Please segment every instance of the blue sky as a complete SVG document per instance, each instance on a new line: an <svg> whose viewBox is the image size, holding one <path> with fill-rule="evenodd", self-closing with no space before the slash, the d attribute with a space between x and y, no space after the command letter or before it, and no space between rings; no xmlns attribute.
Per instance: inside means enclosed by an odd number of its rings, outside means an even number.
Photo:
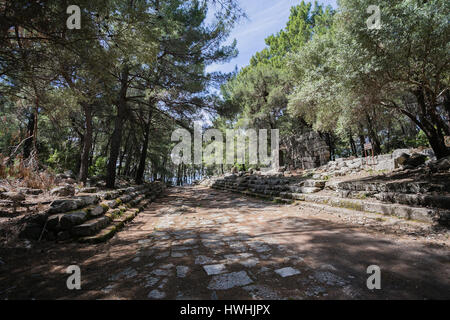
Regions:
<svg viewBox="0 0 450 320"><path fill-rule="evenodd" d="M301 3L301 0L240 0L239 3L246 13L249 19L243 19L235 28L230 37L230 42L236 39L239 52L239 56L225 64L213 64L207 67L207 72L221 71L224 72L232 72L236 65L239 69L249 64L250 59L256 52L260 51L265 47L265 43L264 39L270 35L278 32L286 26L290 13L290 8ZM317 2L326 5L330 5L336 9L336 0L320 0Z"/></svg>

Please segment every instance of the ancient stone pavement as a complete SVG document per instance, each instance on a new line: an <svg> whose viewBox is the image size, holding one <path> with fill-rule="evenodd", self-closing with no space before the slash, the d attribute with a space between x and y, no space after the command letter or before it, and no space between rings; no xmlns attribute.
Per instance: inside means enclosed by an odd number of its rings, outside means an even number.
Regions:
<svg viewBox="0 0 450 320"><path fill-rule="evenodd" d="M429 225L338 209L300 205L285 205L201 187L171 188L166 196L155 201L107 243L94 245L68 243L67 246L47 243L30 245L31 249L0 251L0 258L9 255L0 272L0 298L127 299L349 299L450 298L450 275L447 231L433 232ZM75 264L81 267L82 289L70 291L66 287L66 267ZM381 290L369 290L365 283L370 275L365 272L369 265L378 265L381 269Z"/></svg>

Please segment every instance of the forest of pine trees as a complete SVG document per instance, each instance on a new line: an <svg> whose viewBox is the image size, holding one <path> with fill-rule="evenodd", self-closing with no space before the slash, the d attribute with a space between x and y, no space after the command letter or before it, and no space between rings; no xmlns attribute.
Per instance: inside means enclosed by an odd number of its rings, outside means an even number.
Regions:
<svg viewBox="0 0 450 320"><path fill-rule="evenodd" d="M296 134L302 125L327 136L332 156L361 156L364 139L369 138L377 154L388 153L397 148L425 146L432 148L438 158L450 156L450 149L445 143L445 137L450 136L449 47L450 28L448 23L449 7L445 0L378 1L382 9L382 28L369 30L366 25L368 0L341 0L337 9L303 2L293 7L285 28L266 38L266 48L254 55L248 66L231 74L205 72L208 65L229 61L238 55L236 43L227 38L238 22L247 17L235 0L184 1L180 0L126 0L77 1L81 11L81 29L70 30L66 27L68 0L7 0L0 3L0 178L17 177L19 165L33 172L56 172L72 171L80 182L86 182L88 178L101 177L109 188L113 188L119 176L141 183L147 180L160 179L180 184L207 175L222 173L232 167L174 166L169 156L174 144L170 139L172 131L180 127L192 130L193 121L211 118L204 125L223 130L230 128L280 129L282 139Z"/></svg>

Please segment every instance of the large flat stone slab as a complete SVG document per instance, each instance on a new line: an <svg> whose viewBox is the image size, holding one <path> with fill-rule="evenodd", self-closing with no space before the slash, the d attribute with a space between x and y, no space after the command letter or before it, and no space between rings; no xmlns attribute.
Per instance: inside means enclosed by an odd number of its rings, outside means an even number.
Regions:
<svg viewBox="0 0 450 320"><path fill-rule="evenodd" d="M299 274L301 273L300 271L291 267L287 267L285 268L281 268L274 271L282 277L287 277Z"/></svg>
<svg viewBox="0 0 450 320"><path fill-rule="evenodd" d="M221 264L217 264L213 265L207 265L203 266L203 267L205 271L208 275L215 275L220 274L226 272L226 270L225 265Z"/></svg>
<svg viewBox="0 0 450 320"><path fill-rule="evenodd" d="M234 287L241 286L245 286L253 282L249 277L245 271L241 271L237 272L234 272L226 274L218 275L213 277L208 286L208 289L213 290L225 290L230 289Z"/></svg>

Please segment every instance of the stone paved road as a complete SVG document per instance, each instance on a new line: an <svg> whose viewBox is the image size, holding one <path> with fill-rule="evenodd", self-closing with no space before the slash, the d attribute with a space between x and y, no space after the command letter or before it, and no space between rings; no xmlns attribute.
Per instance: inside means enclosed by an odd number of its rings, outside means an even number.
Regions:
<svg viewBox="0 0 450 320"><path fill-rule="evenodd" d="M0 253L0 298L125 299L379 299L423 298L450 299L450 262L448 246L448 232L430 233L427 225L373 215L369 216L347 210L301 205L282 205L225 192L199 187L171 189L167 196L158 200L137 216L126 228L105 244L91 245L29 244L30 248L1 248ZM75 264L81 266L82 290L72 292L66 288L66 267ZM381 269L381 290L367 290L366 281L369 276L366 272L368 265L378 265Z"/></svg>

